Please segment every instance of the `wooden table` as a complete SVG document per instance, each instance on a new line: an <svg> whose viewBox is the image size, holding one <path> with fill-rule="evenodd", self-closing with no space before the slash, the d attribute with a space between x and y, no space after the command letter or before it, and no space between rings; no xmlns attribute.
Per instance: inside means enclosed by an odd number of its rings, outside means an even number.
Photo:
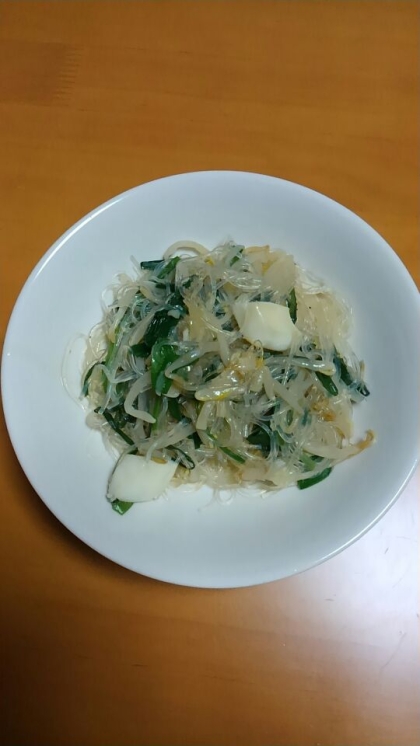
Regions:
<svg viewBox="0 0 420 746"><path fill-rule="evenodd" d="M418 6L417 2L357 0L251 2L234 0L151 2L23 2L0 2L0 149L1 327L4 332L14 301L31 268L58 235L90 209L120 191L153 178L182 171L222 168L265 172L306 184L344 203L372 224L393 246L418 281L418 52ZM172 587L132 574L95 554L59 525L32 490L17 463L2 421L0 442L1 530L1 744L53 746L174 746L414 746L420 742L417 579L417 501L415 480L384 519L357 544L323 566L288 580L254 588L221 592Z"/></svg>

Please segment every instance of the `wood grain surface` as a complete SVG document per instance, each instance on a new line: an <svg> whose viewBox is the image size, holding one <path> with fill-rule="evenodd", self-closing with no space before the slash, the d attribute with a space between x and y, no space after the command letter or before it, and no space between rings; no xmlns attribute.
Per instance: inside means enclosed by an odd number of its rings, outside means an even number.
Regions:
<svg viewBox="0 0 420 746"><path fill-rule="evenodd" d="M328 194L362 216L387 239L419 282L418 248L419 150L419 3L402 0L253 1L217 0L38 2L0 1L0 308L2 337L18 292L33 266L56 238L85 212L122 190L160 176L183 171L218 168L257 171L291 179ZM110 563L79 542L56 521L30 487L16 460L2 419L0 426L1 572L0 645L0 742L6 746L417 746L419 742L418 481L413 480L395 506L370 533L337 558L298 577L260 587L220 592L173 587L143 578Z"/></svg>

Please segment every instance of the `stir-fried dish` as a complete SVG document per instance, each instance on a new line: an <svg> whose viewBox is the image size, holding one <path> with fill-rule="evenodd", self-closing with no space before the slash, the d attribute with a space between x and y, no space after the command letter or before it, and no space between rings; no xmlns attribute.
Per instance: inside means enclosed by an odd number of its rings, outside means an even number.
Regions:
<svg viewBox="0 0 420 746"><path fill-rule="evenodd" d="M90 332L82 392L94 409L89 423L104 430L121 454L109 482L108 497L116 511L123 514L135 503L157 498L170 484L205 483L216 489L259 484L262 491L296 485L302 490L327 478L336 464L363 451L374 439L370 430L363 439L352 443L353 407L370 394L363 379L364 366L349 347L350 311L330 290L297 265L291 255L262 246L243 247L231 241L210 251L195 242L185 241L170 246L163 259L140 262L135 279L123 275L111 289L112 301L104 306L104 320Z"/></svg>

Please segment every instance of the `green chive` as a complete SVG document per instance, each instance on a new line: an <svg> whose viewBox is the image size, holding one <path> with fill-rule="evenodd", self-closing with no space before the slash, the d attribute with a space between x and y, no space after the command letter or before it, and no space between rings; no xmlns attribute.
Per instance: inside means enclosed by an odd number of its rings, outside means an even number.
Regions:
<svg viewBox="0 0 420 746"><path fill-rule="evenodd" d="M148 261L144 261L140 263L140 266L142 270L149 270L154 271L156 268L162 264L162 260L152 260Z"/></svg>
<svg viewBox="0 0 420 746"><path fill-rule="evenodd" d="M229 448L224 446L219 445L217 442L217 438L208 430L206 430L206 433L210 439L214 442L217 447L228 456L239 463L246 463L246 458L241 455L236 453Z"/></svg>
<svg viewBox="0 0 420 746"><path fill-rule="evenodd" d="M316 464L323 460L323 458L319 456L315 455L302 451L300 456L300 460L302 464L307 471L311 471L315 468Z"/></svg>
<svg viewBox="0 0 420 746"><path fill-rule="evenodd" d="M302 490L310 487L322 481L328 477L332 471L332 467L328 467L315 476L304 479L298 480L297 483L298 488Z"/></svg>
<svg viewBox="0 0 420 746"><path fill-rule="evenodd" d="M244 248L244 246L239 246L238 249L237 254L232 258L230 262L230 266L232 266L241 259Z"/></svg>
<svg viewBox="0 0 420 746"><path fill-rule="evenodd" d="M120 515L123 515L132 507L133 503L131 502L122 501L118 499L117 499L113 501L112 501L111 505L112 509Z"/></svg>
<svg viewBox="0 0 420 746"><path fill-rule="evenodd" d="M290 316L294 324L295 322L296 324L297 316L297 302L295 289L293 288L290 293L287 300L287 304L289 309Z"/></svg>
<svg viewBox="0 0 420 746"><path fill-rule="evenodd" d="M195 448L197 449L201 447L202 443L201 439L197 432L196 431L189 435L188 438L193 440Z"/></svg>
<svg viewBox="0 0 420 746"><path fill-rule="evenodd" d="M139 344L132 345L130 349L131 349L131 351L135 357L146 358L150 353L150 348L146 345L143 343L137 343Z"/></svg>
<svg viewBox="0 0 420 746"><path fill-rule="evenodd" d="M159 279L162 279L170 274L176 267L176 266L180 260L180 257L175 256L177 257L173 257L170 261L166 263L157 275Z"/></svg>
<svg viewBox="0 0 420 746"><path fill-rule="evenodd" d="M156 397L155 400L152 411L152 415L155 419L156 421L155 422L151 424L151 432L155 431L157 429L158 425L158 419L162 409L163 400L159 397Z"/></svg>
<svg viewBox="0 0 420 746"><path fill-rule="evenodd" d="M355 384L355 388L362 396L366 397L370 395L369 390L366 385L363 381L356 381L351 374L345 362L341 356L337 353L334 358L334 362L336 366L339 373L341 379L345 385L349 387Z"/></svg>
<svg viewBox="0 0 420 746"><path fill-rule="evenodd" d="M169 398L167 399L168 403L168 410L170 414L176 421L180 421L183 419L183 415L181 411L179 403L177 398Z"/></svg>
<svg viewBox="0 0 420 746"><path fill-rule="evenodd" d="M316 370L316 375L323 386L330 396L334 396L338 395L338 389L331 377L317 371Z"/></svg>
<svg viewBox="0 0 420 746"><path fill-rule="evenodd" d="M227 447L222 446L218 446L219 449L232 459L241 464L246 463L246 458L236 453Z"/></svg>
<svg viewBox="0 0 420 746"><path fill-rule="evenodd" d="M366 397L370 395L370 392L366 385L363 381L361 381L356 384L356 389L362 396Z"/></svg>
<svg viewBox="0 0 420 746"><path fill-rule="evenodd" d="M82 389L81 393L83 397L87 396L89 388L89 382L94 369L98 363L95 362L89 369L86 374L83 381Z"/></svg>
<svg viewBox="0 0 420 746"><path fill-rule="evenodd" d="M185 460L185 462L189 465L181 464L186 468L190 470L194 469L195 468L195 464L192 458L184 451L178 447L173 445L169 448L175 451L180 453Z"/></svg>
<svg viewBox="0 0 420 746"><path fill-rule="evenodd" d="M150 369L152 386L156 394L159 396L168 392L172 384L172 380L165 375L165 371L168 366L179 358L177 347L167 343L157 342L152 346L151 357L151 365Z"/></svg>
<svg viewBox="0 0 420 746"><path fill-rule="evenodd" d="M311 416L310 411L309 409L305 409L301 420L302 426L306 426L311 420Z"/></svg>
<svg viewBox="0 0 420 746"><path fill-rule="evenodd" d="M168 339L170 333L178 323L179 319L168 315L168 310L162 310L156 312L145 333L143 339L143 343L147 348L151 349L153 345L157 340Z"/></svg>
<svg viewBox="0 0 420 746"><path fill-rule="evenodd" d="M271 438L273 437L276 444L280 447L284 445L284 440L277 431L272 431L271 435L266 431L260 427L256 426L253 432L248 436L247 441L252 445L260 448L264 455L268 455L271 450Z"/></svg>
<svg viewBox="0 0 420 746"><path fill-rule="evenodd" d="M134 442L116 423L112 415L109 411L105 410L104 412L100 412L100 408L98 406L94 411L101 414L115 432L129 445L134 446Z"/></svg>

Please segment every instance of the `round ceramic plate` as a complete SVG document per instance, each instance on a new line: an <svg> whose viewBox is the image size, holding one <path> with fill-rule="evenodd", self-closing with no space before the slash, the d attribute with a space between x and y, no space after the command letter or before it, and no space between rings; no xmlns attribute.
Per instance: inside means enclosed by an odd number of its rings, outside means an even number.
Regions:
<svg viewBox="0 0 420 746"><path fill-rule="evenodd" d="M418 292L408 273L388 244L369 226L346 208L310 189L272 177L248 173L215 171L179 175L144 184L111 200L82 219L54 244L31 274L18 299L9 324L2 361L2 382L4 409L11 440L26 475L47 506L69 530L100 553L130 569L158 579L191 586L228 587L256 584L298 573L336 554L368 530L397 498L413 471L417 455L417 387L419 368L417 337L420 324ZM372 395L356 410L356 431L373 428L378 436L375 446L336 468L328 480L303 492L293 488L273 494L265 499L236 497L225 505L213 500L209 487L195 492L170 491L168 498L134 506L123 518L112 511L105 498L107 482L113 463L100 436L85 425L85 413L68 395L62 386L61 369L67 344L79 333L86 333L101 318L100 295L118 272L132 272L131 255L139 260L159 258L172 242L190 238L212 247L229 237L242 244L269 244L293 254L296 261L322 278L354 308L353 347L366 363L366 378ZM70 354L69 386L77 390L80 380L82 349L76 343Z"/></svg>

